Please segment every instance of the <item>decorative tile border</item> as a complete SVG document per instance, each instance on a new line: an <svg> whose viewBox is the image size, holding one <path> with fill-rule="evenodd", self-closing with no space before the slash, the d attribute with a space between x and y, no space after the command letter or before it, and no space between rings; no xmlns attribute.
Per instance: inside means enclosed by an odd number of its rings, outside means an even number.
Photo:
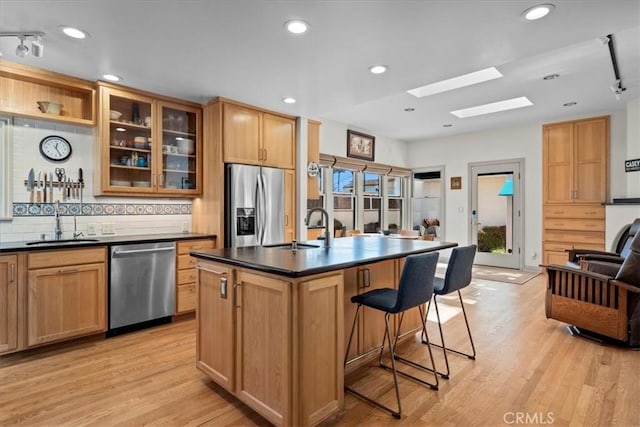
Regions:
<svg viewBox="0 0 640 427"><path fill-rule="evenodd" d="M59 214L62 216L104 216L127 215L188 215L192 213L192 208L191 204L162 204L140 203L132 204L124 203L120 204L112 203L59 203ZM54 216L54 203L13 203L13 217L20 217L43 216Z"/></svg>

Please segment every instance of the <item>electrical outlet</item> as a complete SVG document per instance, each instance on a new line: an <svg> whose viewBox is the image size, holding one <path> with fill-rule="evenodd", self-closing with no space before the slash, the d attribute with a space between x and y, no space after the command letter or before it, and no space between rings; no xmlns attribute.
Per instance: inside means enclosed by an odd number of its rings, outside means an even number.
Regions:
<svg viewBox="0 0 640 427"><path fill-rule="evenodd" d="M112 223L103 223L102 226L102 234L115 234L114 229L114 224Z"/></svg>
<svg viewBox="0 0 640 427"><path fill-rule="evenodd" d="M187 222L183 222L181 226L181 229L183 233L188 233L190 231L189 228L189 223Z"/></svg>
<svg viewBox="0 0 640 427"><path fill-rule="evenodd" d="M87 226L87 235L96 235L97 233L97 224L95 223L88 223Z"/></svg>

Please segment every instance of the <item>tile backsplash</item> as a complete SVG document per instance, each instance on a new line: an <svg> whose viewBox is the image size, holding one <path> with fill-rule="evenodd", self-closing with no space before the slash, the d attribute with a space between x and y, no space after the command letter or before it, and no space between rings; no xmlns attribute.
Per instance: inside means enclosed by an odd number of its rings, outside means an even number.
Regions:
<svg viewBox="0 0 640 427"><path fill-rule="evenodd" d="M64 239L70 237L74 230L74 219L76 230L87 235L120 235L173 233L191 230L191 199L145 198L94 196L94 155L99 155L97 128L93 128L15 117L13 121L11 140L13 153L8 165L12 171L12 208L13 216L11 220L0 221L0 241L21 241L38 239L44 234L47 239L52 238L54 223L54 209L52 203L29 203L29 194L24 183L31 168L36 172L52 173L57 168L65 168L67 175L73 179L78 179L78 169L82 167L85 184L82 204L75 200L67 202L59 201ZM62 136L72 144L72 155L67 161L59 163L51 162L42 157L39 151L39 142L48 135Z"/></svg>

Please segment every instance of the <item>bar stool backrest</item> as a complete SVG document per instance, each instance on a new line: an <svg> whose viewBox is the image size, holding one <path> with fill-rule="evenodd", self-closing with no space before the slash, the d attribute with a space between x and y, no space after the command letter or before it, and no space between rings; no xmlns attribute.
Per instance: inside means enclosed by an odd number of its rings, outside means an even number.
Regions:
<svg viewBox="0 0 640 427"><path fill-rule="evenodd" d="M471 281L473 263L477 248L476 244L469 246L453 248L445 275L443 289L437 294L447 294L463 288L469 285Z"/></svg>
<svg viewBox="0 0 640 427"><path fill-rule="evenodd" d="M433 293L433 281L436 269L439 254L436 252L432 253L409 255L405 261L398 287L398 292L395 307L389 312L398 313L425 303L429 301Z"/></svg>

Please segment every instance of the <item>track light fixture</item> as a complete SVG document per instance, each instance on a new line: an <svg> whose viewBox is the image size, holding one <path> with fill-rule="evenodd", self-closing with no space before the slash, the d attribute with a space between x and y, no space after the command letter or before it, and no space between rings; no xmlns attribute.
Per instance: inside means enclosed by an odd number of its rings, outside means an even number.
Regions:
<svg viewBox="0 0 640 427"><path fill-rule="evenodd" d="M23 32L0 32L0 37L17 37L20 43L18 45L15 52L18 57L23 58L28 55L30 51L29 47L24 43L30 41L31 41L31 51L34 57L42 57L44 48L43 41L44 33L37 31L27 31ZM1 52L0 56L2 56Z"/></svg>
<svg viewBox="0 0 640 427"><path fill-rule="evenodd" d="M615 95L617 100L619 100L622 94L626 89L623 84L620 75L617 62L613 38L613 34L608 34L604 39L608 46L612 64L615 78L615 83L610 88Z"/></svg>

